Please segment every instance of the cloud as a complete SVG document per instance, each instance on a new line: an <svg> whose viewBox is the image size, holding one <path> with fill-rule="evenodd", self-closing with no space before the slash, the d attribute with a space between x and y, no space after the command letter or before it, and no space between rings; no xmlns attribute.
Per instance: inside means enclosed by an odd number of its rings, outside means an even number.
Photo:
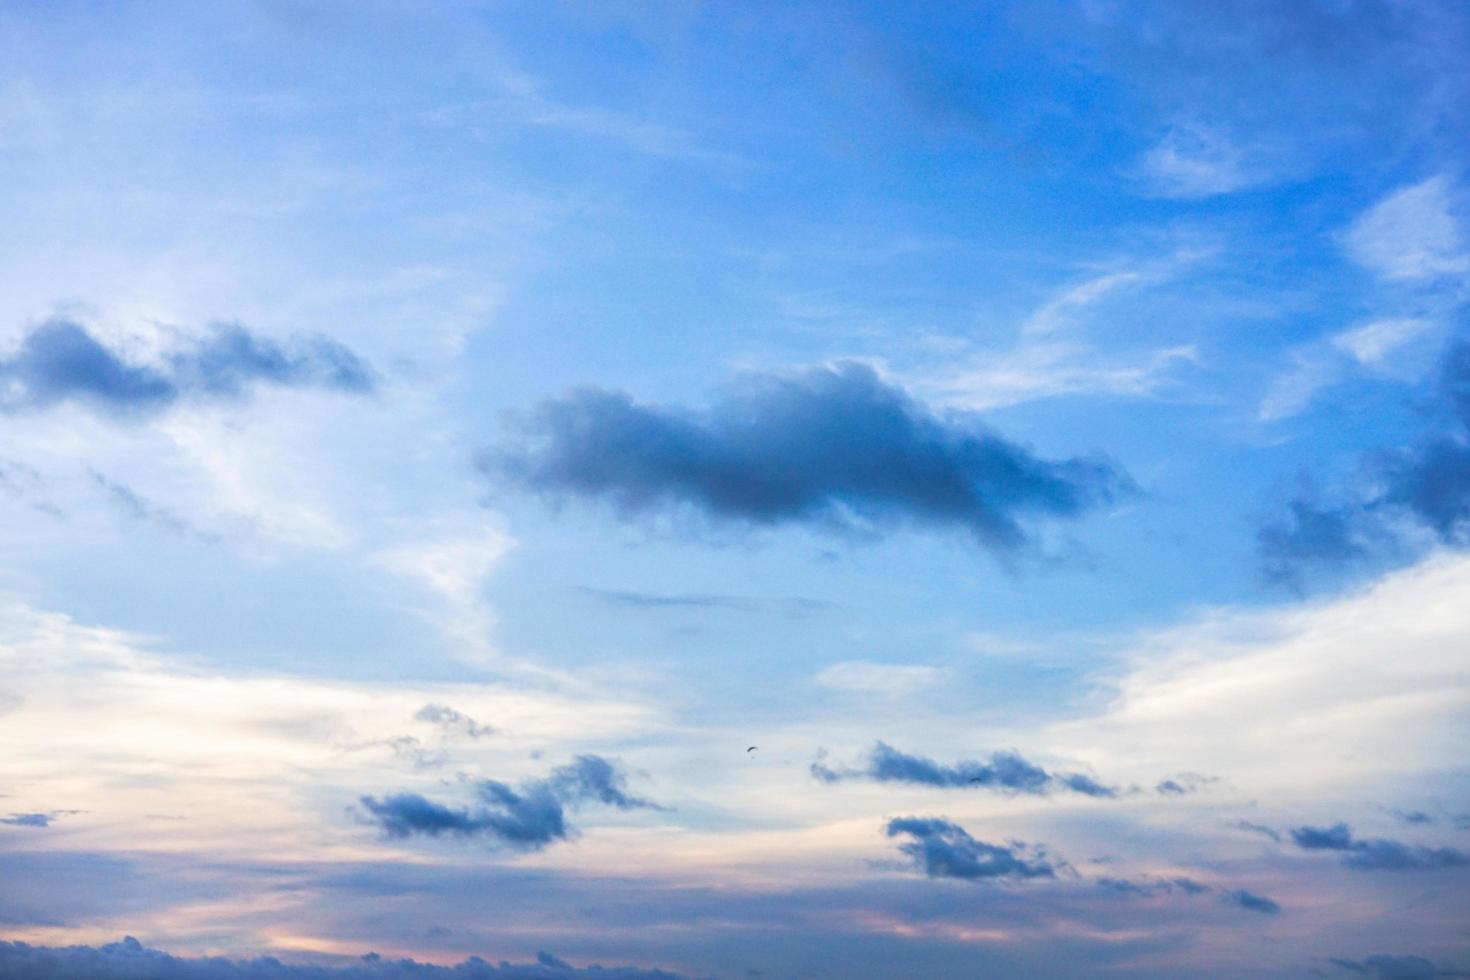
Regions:
<svg viewBox="0 0 1470 980"><path fill-rule="evenodd" d="M131 936L120 941L99 946L46 947L0 940L0 973L11 980L137 980L146 976L150 980L348 980L565 980L591 976L604 980L680 980L676 974L630 967L575 967L548 953L538 953L536 964L491 964L476 956L450 967L409 959L389 960L372 953L343 966L292 965L268 956L253 959L199 958L178 957L144 946Z"/></svg>
<svg viewBox="0 0 1470 980"><path fill-rule="evenodd" d="M1356 839L1346 823L1338 823L1328 827L1303 826L1289 830L1292 841L1304 850L1324 850L1344 853L1343 865L1358 870L1433 870L1470 865L1470 854L1451 848L1431 848L1406 844L1388 839Z"/></svg>
<svg viewBox="0 0 1470 980"><path fill-rule="evenodd" d="M993 552L1011 553L1031 542L1025 523L1034 518L1073 519L1129 491L1130 481L1111 463L1098 457L1049 461L985 429L970 415L939 416L862 365L850 362L789 376L744 376L725 399L703 413L638 404L625 394L586 387L545 402L521 424L522 444L485 452L479 459L482 470L544 493L607 501L626 519L686 506L715 521L761 526L797 523L832 526L879 526L900 521L965 530Z"/></svg>
<svg viewBox="0 0 1470 980"><path fill-rule="evenodd" d="M1186 796L1199 792L1211 784L1218 782L1218 777L1214 777L1192 772L1184 772L1163 780L1155 785L1155 790L1159 795L1172 796Z"/></svg>
<svg viewBox="0 0 1470 980"><path fill-rule="evenodd" d="M49 813L33 812L31 813L12 813L5 817L0 817L0 825L42 828L48 827L56 815Z"/></svg>
<svg viewBox="0 0 1470 980"><path fill-rule="evenodd" d="M1186 877L1177 877L1166 879L1153 879L1138 881L1105 877L1097 880L1098 886L1112 892L1129 896L1152 897L1164 894L1181 893L1192 896L1215 894L1221 903L1261 914L1274 915L1281 913L1281 906L1271 899L1243 890L1220 890Z"/></svg>
<svg viewBox="0 0 1470 980"><path fill-rule="evenodd" d="M1437 176L1394 192L1373 206L1356 220L1344 237L1346 248L1355 261L1388 280L1423 281L1470 271L1470 252L1466 251L1461 229L1453 212L1452 188L1447 177Z"/></svg>
<svg viewBox="0 0 1470 980"><path fill-rule="evenodd" d="M1242 152L1222 133L1214 129L1197 125L1181 125L1173 128L1143 157L1141 169L1155 195L1183 199L1201 199L1229 193L1262 181L1265 175L1253 173L1245 164Z"/></svg>
<svg viewBox="0 0 1470 980"><path fill-rule="evenodd" d="M414 714L414 720L436 725L443 729L446 734L462 734L474 740L494 733L495 729L491 726L478 723L472 718L447 705L433 704L426 704Z"/></svg>
<svg viewBox="0 0 1470 980"><path fill-rule="evenodd" d="M897 782L949 788L986 788L1009 794L1041 795L1060 788L1090 796L1112 798L1120 794L1118 789L1100 783L1088 776L1076 773L1050 773L1014 752L993 752L988 761L962 761L950 767L925 757L908 755L878 740L870 752L866 768L836 770L827 766L819 759L810 766L811 775L824 782L833 783L853 779L868 779L878 782Z"/></svg>
<svg viewBox="0 0 1470 980"><path fill-rule="evenodd" d="M339 343L320 337L298 339L288 348L253 334L237 324L222 324L152 363L132 360L98 340L86 328L69 320L51 319L30 330L14 353L0 361L0 411L13 413L46 409L62 403L78 403L108 414L125 416L155 413L185 399L238 399L257 383L296 388L315 387L357 394L369 392L376 386L371 370L355 353Z"/></svg>
<svg viewBox="0 0 1470 980"><path fill-rule="evenodd" d="M1272 899L1258 895L1242 889L1222 891L1219 896L1222 903L1232 905L1248 911L1256 912L1268 915L1278 915L1281 911L1281 906Z"/></svg>
<svg viewBox="0 0 1470 980"><path fill-rule="evenodd" d="M1470 518L1470 340L1458 339L1447 348L1441 360L1439 383L1440 398L1437 428L1412 443L1375 452L1363 459L1356 495L1346 494L1342 500L1323 502L1307 491L1288 502L1284 512L1263 523L1256 536L1264 574L1271 580L1294 584L1306 568L1315 565L1339 567L1366 560L1405 543L1404 522L1430 532L1446 545L1464 545L1467 523Z"/></svg>
<svg viewBox="0 0 1470 980"><path fill-rule="evenodd" d="M483 780L475 784L479 802L475 809L446 807L415 793L398 793L379 798L364 795L359 801L388 837L401 839L418 836L487 837L518 849L537 850L570 835L564 808L593 800L620 809L663 809L655 802L626 795L624 775L610 762L596 755L582 755L568 765L555 768L548 777L524 781L518 790L496 780Z"/></svg>
<svg viewBox="0 0 1470 980"><path fill-rule="evenodd" d="M1380 980L1431 980L1436 977L1459 977L1470 976L1468 972L1451 969L1439 969L1430 961L1419 956L1405 955L1371 955L1360 961L1333 958L1329 962L1347 971L1376 978Z"/></svg>
<svg viewBox="0 0 1470 980"><path fill-rule="evenodd" d="M1041 850L1031 855L1026 845L1018 842L996 845L974 839L961 827L944 819L908 817L890 820L884 829L888 838L903 836L910 838L899 844L899 850L913 859L915 865L931 878L955 878L969 880L1055 878L1057 866Z"/></svg>
<svg viewBox="0 0 1470 980"><path fill-rule="evenodd" d="M1282 839L1280 832L1270 827L1248 821L1240 820L1229 825L1234 828L1261 835L1279 843Z"/></svg>
<svg viewBox="0 0 1470 980"><path fill-rule="evenodd" d="M845 661L830 665L816 674L815 681L825 687L840 690L888 696L905 696L936 685L946 674L938 667L921 665L876 663L867 661Z"/></svg>

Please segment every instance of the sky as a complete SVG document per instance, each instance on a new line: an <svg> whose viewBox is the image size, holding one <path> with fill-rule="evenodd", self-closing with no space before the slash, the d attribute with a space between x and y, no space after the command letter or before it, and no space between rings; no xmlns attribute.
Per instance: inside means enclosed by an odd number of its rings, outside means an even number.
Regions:
<svg viewBox="0 0 1470 980"><path fill-rule="evenodd" d="M1470 976L1470 58L1470 8L1455 0L1099 0L960 3L223 0L217 3L0 0L0 977L22 980L477 978L1422 978Z"/></svg>

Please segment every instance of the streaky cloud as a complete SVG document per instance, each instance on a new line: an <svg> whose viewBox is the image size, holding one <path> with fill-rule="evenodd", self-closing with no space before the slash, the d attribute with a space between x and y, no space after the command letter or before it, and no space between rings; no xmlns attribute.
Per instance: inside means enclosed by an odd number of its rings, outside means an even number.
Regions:
<svg viewBox="0 0 1470 980"><path fill-rule="evenodd" d="M1222 903L1250 911L1268 915L1278 915L1282 911L1280 904L1269 898L1255 894L1243 889L1221 891L1219 898Z"/></svg>
<svg viewBox="0 0 1470 980"><path fill-rule="evenodd" d="M1380 870L1395 871L1443 869L1470 865L1470 854L1451 847L1430 848L1382 838L1356 839L1346 823L1338 823L1327 827L1304 826L1291 829L1289 833L1293 842L1301 849L1342 852L1344 866L1359 870Z"/></svg>
<svg viewBox="0 0 1470 980"><path fill-rule="evenodd" d="M258 383L291 388L320 388L362 395L373 390L376 384L371 368L348 347L324 337L298 338L286 347L236 324L219 324L153 363L137 361L102 342L80 323L54 317L29 330L11 356L0 358L0 381L6 382L0 410L9 413L41 411L64 403L76 403L113 416L147 416L184 400L236 400Z"/></svg>
<svg viewBox="0 0 1470 980"><path fill-rule="evenodd" d="M491 963L475 956L449 967L406 958L393 961L372 953L342 966L288 964L268 955L246 960L217 957L180 957L145 946L130 935L118 942L97 946L46 947L0 940L0 974L10 980L224 980L451 980L572 980L588 976L606 980L681 980L676 973L632 967L575 967L550 953L538 952L536 963Z"/></svg>
<svg viewBox="0 0 1470 980"><path fill-rule="evenodd" d="M1001 751L992 753L988 760L965 760L952 765L944 765L926 757L907 754L879 740L871 750L864 768L833 769L819 759L811 764L810 773L821 782L834 783L855 779L864 779L887 783L906 783L947 788L974 788L989 789L1008 794L1043 795L1058 788L1093 797L1116 798L1121 791L1080 773L1052 773L1030 762L1017 752Z"/></svg>
<svg viewBox="0 0 1470 980"><path fill-rule="evenodd" d="M1382 980L1432 980L1437 977L1461 977L1470 976L1470 972L1453 969L1441 969L1429 960L1419 956L1409 955L1380 955L1369 955L1361 961L1336 958L1328 960L1334 965L1349 972Z"/></svg>
<svg viewBox="0 0 1470 980"><path fill-rule="evenodd" d="M704 412L637 403L621 392L585 386L544 402L518 424L519 443L484 451L478 461L483 473L556 497L575 497L609 503L624 520L687 507L713 521L760 527L800 523L825 527L881 526L899 522L963 529L993 553L1014 553L1033 541L1026 524L1033 518L1072 519L1132 491L1132 482L1112 463L1100 457L1047 460L983 427L972 414L939 415L862 364L847 362L794 375L756 374L743 376L724 399Z"/></svg>
<svg viewBox="0 0 1470 980"><path fill-rule="evenodd" d="M899 850L912 859L916 867L932 878L952 878L968 880L1055 878L1059 865L1038 849L1034 853L1022 843L1014 842L998 845L977 840L957 824L940 818L905 817L890 820L884 830L888 837L908 837L899 846Z"/></svg>
<svg viewBox="0 0 1470 980"><path fill-rule="evenodd" d="M1262 914L1275 915L1281 913L1281 906L1272 899L1241 889L1218 889L1187 877L1135 880L1106 877L1097 879L1096 885L1105 890L1125 896L1148 897L1178 893L1190 896L1214 894L1222 904Z"/></svg>
<svg viewBox="0 0 1470 980"><path fill-rule="evenodd" d="M398 839L414 837L483 837L519 850L538 850L573 833L566 816L566 807L592 801L620 809L663 809L658 803L626 794L624 774L612 763L596 755L580 755L570 764L556 768L546 777L524 781L517 789L497 780L480 780L475 786L478 803L473 807L450 807L415 793L395 793L383 797L363 796L359 802L387 837Z"/></svg>

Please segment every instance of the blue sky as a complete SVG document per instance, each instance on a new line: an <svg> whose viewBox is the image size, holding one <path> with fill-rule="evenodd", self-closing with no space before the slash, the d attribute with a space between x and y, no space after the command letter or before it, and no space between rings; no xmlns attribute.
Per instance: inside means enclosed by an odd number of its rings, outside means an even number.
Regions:
<svg viewBox="0 0 1470 980"><path fill-rule="evenodd" d="M1456 2L830 4L253 2L0 4L0 730L0 972L30 979L158 968L180 978L232 976L257 956L259 976L393 977L437 963L447 976L579 976L593 964L627 964L625 976L1435 977L1470 973L1463 909L1470 904L1470 555L1470 11Z"/></svg>

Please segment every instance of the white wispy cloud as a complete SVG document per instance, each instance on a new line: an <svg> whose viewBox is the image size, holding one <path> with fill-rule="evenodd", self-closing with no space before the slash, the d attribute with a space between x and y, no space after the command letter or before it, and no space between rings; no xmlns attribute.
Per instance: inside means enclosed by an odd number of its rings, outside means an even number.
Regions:
<svg viewBox="0 0 1470 980"><path fill-rule="evenodd" d="M1361 265L1392 281L1423 281L1470 272L1470 252L1466 248L1462 226L1455 213L1456 189L1446 176L1440 175L1394 192L1364 212L1346 231L1343 240L1350 256Z"/></svg>

